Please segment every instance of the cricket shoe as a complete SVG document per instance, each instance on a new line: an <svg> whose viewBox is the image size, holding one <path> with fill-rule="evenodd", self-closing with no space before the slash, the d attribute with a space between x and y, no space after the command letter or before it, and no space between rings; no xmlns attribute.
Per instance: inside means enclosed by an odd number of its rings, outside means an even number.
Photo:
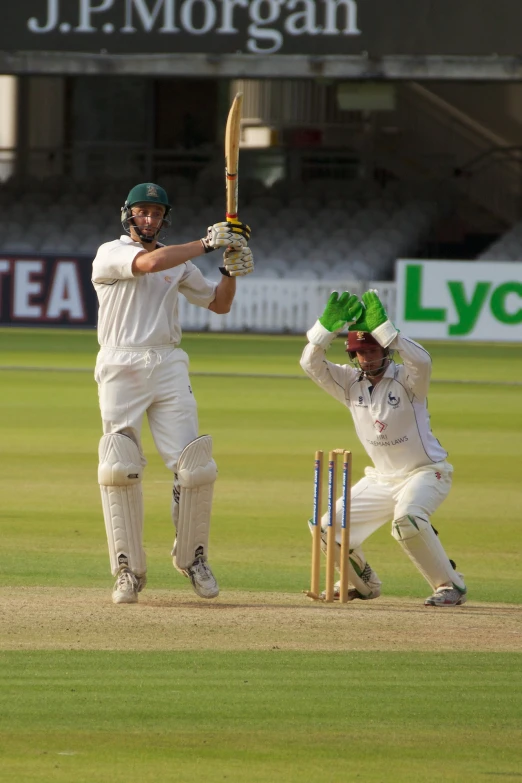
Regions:
<svg viewBox="0 0 522 783"><path fill-rule="evenodd" d="M114 604L127 603L138 603L138 593L144 586L147 577L136 577L134 573L127 567L121 567L118 572L112 595L112 599Z"/></svg>
<svg viewBox="0 0 522 783"><path fill-rule="evenodd" d="M453 583L450 585L443 585L436 589L434 593L424 601L424 606L431 606L444 607L449 606L458 606L464 604L467 599L467 589L458 587Z"/></svg>
<svg viewBox="0 0 522 783"><path fill-rule="evenodd" d="M210 599L217 597L219 594L219 587L205 556L204 556L202 547L198 547L196 551L196 557L191 566L184 568L180 568L176 562L176 540L172 551L174 567L182 574L189 579L196 594L201 598Z"/></svg>

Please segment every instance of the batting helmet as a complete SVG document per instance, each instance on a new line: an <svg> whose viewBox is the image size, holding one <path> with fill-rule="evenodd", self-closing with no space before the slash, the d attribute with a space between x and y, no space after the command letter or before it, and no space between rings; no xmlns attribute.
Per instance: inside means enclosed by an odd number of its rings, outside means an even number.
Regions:
<svg viewBox="0 0 522 783"><path fill-rule="evenodd" d="M167 211L171 208L166 191L161 187L153 183L142 183L133 187L130 191L125 202L125 206L131 207L139 203L150 203L163 205Z"/></svg>
<svg viewBox="0 0 522 783"><path fill-rule="evenodd" d="M133 206L140 203L155 204L162 205L165 209L162 226L169 226L170 222L167 218L171 208L166 191L158 185L153 183L142 183L133 187L130 191L121 210L121 221L125 230L128 231L128 224L132 216L131 210ZM150 238L140 237L147 241L152 241Z"/></svg>

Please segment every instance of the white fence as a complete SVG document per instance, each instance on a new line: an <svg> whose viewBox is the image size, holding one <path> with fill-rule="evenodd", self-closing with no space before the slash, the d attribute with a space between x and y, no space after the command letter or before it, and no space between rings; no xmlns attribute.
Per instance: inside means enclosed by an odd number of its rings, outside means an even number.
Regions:
<svg viewBox="0 0 522 783"><path fill-rule="evenodd" d="M295 333L304 334L323 311L331 291L348 291L360 295L370 288L376 287L391 319L395 316L396 287L394 282L369 282L342 280L299 281L280 278L264 278L259 280L247 278L238 280L236 296L230 313L226 315L217 315L208 310L190 305L184 297L180 297L180 318L183 330L190 331L237 332L244 331L266 333Z"/></svg>

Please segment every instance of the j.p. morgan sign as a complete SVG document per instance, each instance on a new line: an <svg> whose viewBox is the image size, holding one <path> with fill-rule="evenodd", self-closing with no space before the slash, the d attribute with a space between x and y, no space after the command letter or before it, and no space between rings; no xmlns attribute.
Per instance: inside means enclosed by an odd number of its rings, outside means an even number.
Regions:
<svg viewBox="0 0 522 783"><path fill-rule="evenodd" d="M429 339L522 342L522 263L434 261L398 261L396 273L397 283L396 325L405 334L413 337Z"/></svg>
<svg viewBox="0 0 522 783"><path fill-rule="evenodd" d="M18 31L29 48L87 50L100 46L114 52L124 51L231 52L239 50L256 54L287 51L297 48L291 44L303 38L317 39L320 49L328 53L333 40L361 36L358 20L358 0L232 0L29 0L22 7L32 6L34 13L18 21Z"/></svg>
<svg viewBox="0 0 522 783"><path fill-rule="evenodd" d="M460 55L491 56L514 55L520 51L519 31L520 5L514 0L370 0L25 0L15 3L5 1L9 8L0 26L0 50L11 51L107 52L116 54L161 53L353 55L376 57L391 55Z"/></svg>

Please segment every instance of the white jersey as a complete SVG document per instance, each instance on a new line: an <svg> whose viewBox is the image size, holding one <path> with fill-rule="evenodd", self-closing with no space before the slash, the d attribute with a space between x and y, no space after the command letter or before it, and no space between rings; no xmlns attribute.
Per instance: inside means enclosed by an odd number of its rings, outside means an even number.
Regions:
<svg viewBox="0 0 522 783"><path fill-rule="evenodd" d="M158 346L177 346L181 340L181 330L178 313L178 293L182 293L191 303L207 309L214 299L217 284L207 280L191 261L161 272L133 275L132 266L134 259L143 249L141 244L133 241L128 235L122 235L120 239L101 244L93 263L92 281L99 300L98 331L99 344L103 347L140 349Z"/></svg>
<svg viewBox="0 0 522 783"><path fill-rule="evenodd" d="M358 437L378 472L389 476L403 476L421 467L445 461L447 454L431 431L427 402L427 396L431 373L431 357L421 346L408 338L398 335L389 347L400 354L404 364L390 363L380 381L374 387L360 370L348 365L339 365L326 361L324 347L310 343L305 347L301 360L301 367L313 381L339 401L348 407L352 415ZM308 336L314 333L311 329Z"/></svg>

